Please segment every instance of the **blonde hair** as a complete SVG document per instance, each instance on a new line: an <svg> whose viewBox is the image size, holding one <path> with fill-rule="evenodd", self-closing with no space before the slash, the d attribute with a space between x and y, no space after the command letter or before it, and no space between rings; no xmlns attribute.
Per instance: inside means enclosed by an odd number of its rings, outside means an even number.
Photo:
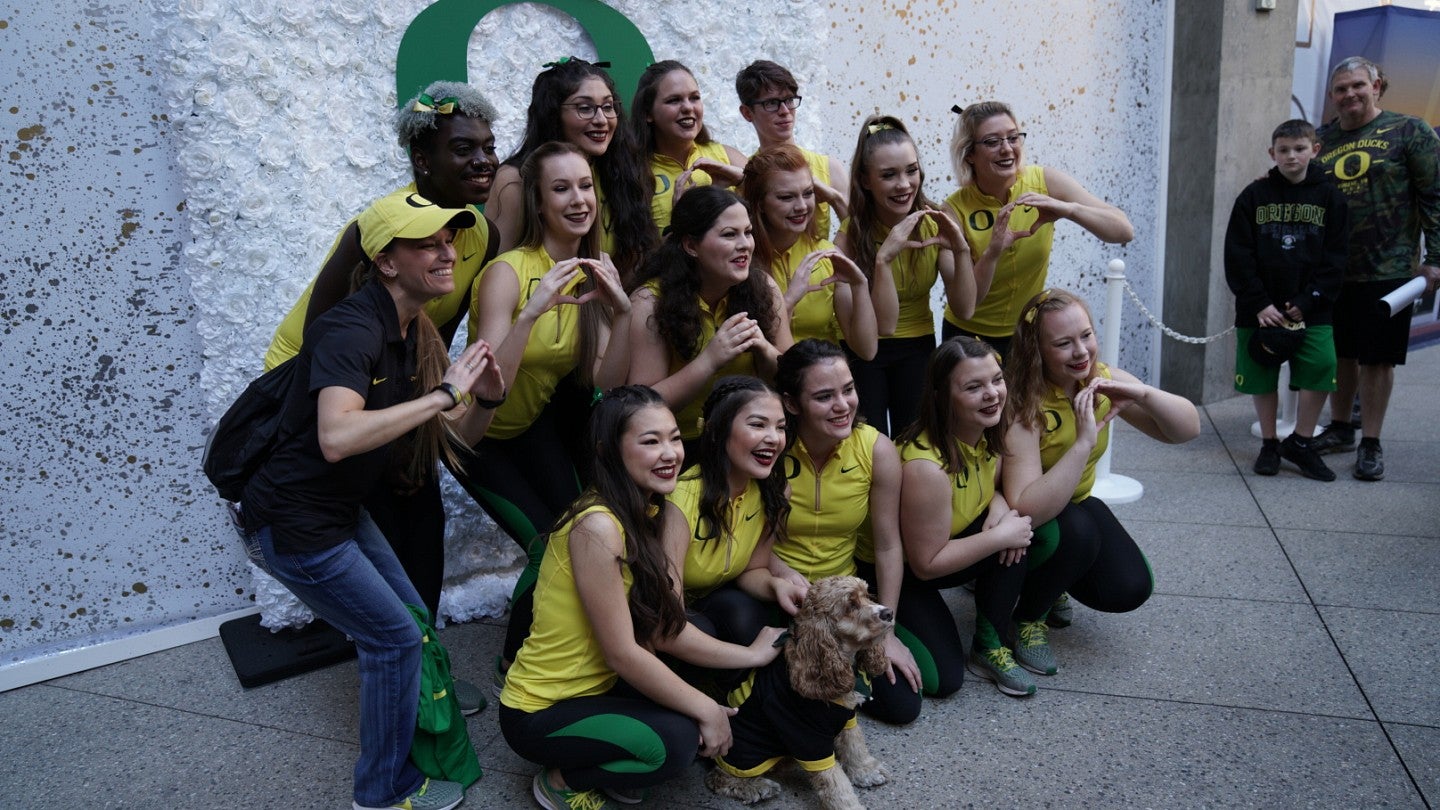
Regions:
<svg viewBox="0 0 1440 810"><path fill-rule="evenodd" d="M1018 127L1018 123L1009 105L999 101L986 101L973 104L959 111L950 145L950 155L957 185L962 188L975 182L972 166L965 159L973 152L977 132L982 122L999 115L1005 115Z"/></svg>

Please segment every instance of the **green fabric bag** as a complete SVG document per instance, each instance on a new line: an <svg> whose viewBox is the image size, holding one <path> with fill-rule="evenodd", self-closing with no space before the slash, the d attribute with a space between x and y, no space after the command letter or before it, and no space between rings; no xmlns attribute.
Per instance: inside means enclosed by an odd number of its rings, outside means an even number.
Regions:
<svg viewBox="0 0 1440 810"><path fill-rule="evenodd" d="M422 659L417 726L409 756L421 772L430 778L456 782L468 787L481 778L483 773L468 734L467 726L454 695L448 652L440 642L424 608L407 604L422 633Z"/></svg>

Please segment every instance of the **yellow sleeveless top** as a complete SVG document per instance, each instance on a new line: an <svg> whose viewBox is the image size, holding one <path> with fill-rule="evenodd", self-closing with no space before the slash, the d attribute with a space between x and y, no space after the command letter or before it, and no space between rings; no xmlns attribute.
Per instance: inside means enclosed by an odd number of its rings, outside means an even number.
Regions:
<svg viewBox="0 0 1440 810"><path fill-rule="evenodd" d="M695 467L682 474L675 489L667 498L685 517L691 535L684 564L683 585L687 602L705 596L716 588L738 577L745 569L764 534L766 523L761 495L757 481L751 480L742 494L729 502L727 525L721 530L701 522L699 508L702 486L699 468Z"/></svg>
<svg viewBox="0 0 1440 810"><path fill-rule="evenodd" d="M504 402L496 412L485 436L503 439L512 438L527 430L549 401L560 380L574 369L580 360L580 311L578 306L565 304L553 307L538 318L530 332L517 373ZM543 247L513 249L497 256L481 273L489 272L497 263L504 262L514 268L519 284L519 295L511 316L512 324L532 297L542 278L555 264ZM472 301L469 314L469 342L473 344L479 335L478 301Z"/></svg>
<svg viewBox="0 0 1440 810"><path fill-rule="evenodd" d="M1053 467L1074 444L1076 439L1076 421L1071 399L1058 389L1052 388L1040 405L1041 426L1040 445L1042 469L1046 471ZM1109 427L1108 423L1099 433L1096 443L1088 456L1084 472L1070 501L1078 502L1088 497L1095 481L1096 465L1108 446ZM1111 403L1108 397L1096 397L1095 406L1095 416L1099 420L1109 413ZM1097 375L1111 380L1110 368L1101 362L1096 364Z"/></svg>
<svg viewBox="0 0 1440 810"><path fill-rule="evenodd" d="M854 574L856 556L874 563L873 540L869 535L869 498L873 472L873 448L879 432L869 425L860 424L840 443L822 468L817 470L803 442L798 441L782 460L791 487L790 506L786 540L775 545L775 554L811 582L829 576ZM862 556L859 546L862 536L870 543L868 554Z"/></svg>
<svg viewBox="0 0 1440 810"><path fill-rule="evenodd" d="M814 180L829 185L831 184L830 166L828 157L824 154L801 148ZM818 203L816 211L817 232L821 237L828 238L832 225L831 206L827 203ZM839 191L845 192L849 189L840 189Z"/></svg>
<svg viewBox="0 0 1440 810"><path fill-rule="evenodd" d="M673 205L673 186L680 175L700 158L708 158L720 163L729 164L728 154L722 143L712 141L708 144L694 144L683 165L667 156L656 153L651 156L650 165L655 181L654 191L651 202L652 214L658 231L663 232L670 222ZM712 182L707 172L695 172L692 177L697 185L707 185Z"/></svg>
<svg viewBox="0 0 1440 810"><path fill-rule="evenodd" d="M899 315L895 332L882 338L902 338L921 337L934 334L934 318L931 306L931 291L939 275L938 261L940 246L931 245L921 249L904 249L891 264L898 298ZM939 226L928 218L922 220L917 229L920 242L935 237ZM870 235L877 251L888 235L891 229L877 227ZM857 238L851 231L849 219L840 225L842 230L853 238Z"/></svg>
<svg viewBox="0 0 1440 810"><path fill-rule="evenodd" d="M1023 305L1045 287L1054 232L1053 223L1046 223L1037 233L1017 241L999 257L990 289L984 300L977 302L974 317L965 321L959 320L947 306L944 316L947 322L968 332L984 336L1005 337L1012 335ZM960 222L975 261L987 248L992 237L995 215L1002 206L999 200L984 193L973 183L955 192L945 201ZM1049 194L1041 166L1025 166L1010 192L1010 200L1030 191ZM1028 230L1040 218L1038 209L1021 206L1013 210L1009 226L1011 230Z"/></svg>
<svg viewBox="0 0 1440 810"><path fill-rule="evenodd" d="M999 457L989 451L987 442L983 437L975 447L959 442L960 454L963 462L960 470L947 474L952 483L950 507L951 511L950 536L954 538L988 508L995 493L995 481ZM931 462L944 469L941 453L933 446L927 434L922 433L914 441L902 444L899 448L902 465L921 460Z"/></svg>
<svg viewBox="0 0 1440 810"><path fill-rule="evenodd" d="M546 547L534 591L534 613L530 632L507 674L499 700L506 706L528 712L540 711L566 699L602 694L610 690L619 677L609 667L580 601L569 549L569 537L576 523L586 516L598 513L619 524L606 506L589 507L554 532ZM627 598L632 584L632 575L628 566L620 562L623 582Z"/></svg>
<svg viewBox="0 0 1440 810"><path fill-rule="evenodd" d="M835 283L807 294L799 301L791 315L791 333L796 342L806 338L815 338L837 343L841 342L842 334L834 307ZM818 250L833 249L834 244L825 239L815 239L803 233L799 240L786 251L777 254L770 260L769 273L783 294L787 289L796 270L807 255ZM810 284L815 285L834 274L832 262L828 257L817 263L810 273Z"/></svg>

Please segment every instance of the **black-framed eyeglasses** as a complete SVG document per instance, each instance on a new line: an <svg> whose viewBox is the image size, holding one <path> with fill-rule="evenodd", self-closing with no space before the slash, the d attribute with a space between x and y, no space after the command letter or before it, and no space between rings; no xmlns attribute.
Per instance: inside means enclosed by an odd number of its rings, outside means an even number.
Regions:
<svg viewBox="0 0 1440 810"><path fill-rule="evenodd" d="M778 111L782 105L788 109L793 110L797 109L801 104L803 97L797 95L784 98L770 98L751 102L750 106L760 108L767 112L773 113Z"/></svg>
<svg viewBox="0 0 1440 810"><path fill-rule="evenodd" d="M617 117L619 109L617 103L609 102L599 105L583 102L574 102L570 103L563 103L559 106L571 108L578 119L582 121L593 120L597 112L601 114L607 119L613 119Z"/></svg>
<svg viewBox="0 0 1440 810"><path fill-rule="evenodd" d="M980 146L982 146L989 150L997 150L1002 143L1008 143L1012 148L1020 146L1025 140L1027 133L1023 132L1019 132L1006 136L991 136L977 142Z"/></svg>

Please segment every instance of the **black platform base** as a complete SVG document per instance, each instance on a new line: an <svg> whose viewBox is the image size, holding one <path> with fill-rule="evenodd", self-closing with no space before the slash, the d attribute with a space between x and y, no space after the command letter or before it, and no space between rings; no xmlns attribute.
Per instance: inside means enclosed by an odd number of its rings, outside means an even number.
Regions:
<svg viewBox="0 0 1440 810"><path fill-rule="evenodd" d="M219 627L219 634L241 685L247 689L308 672L353 658L356 654L354 644L342 633L319 619L300 629L286 629L273 633L259 624L261 617L257 614L225 622Z"/></svg>

